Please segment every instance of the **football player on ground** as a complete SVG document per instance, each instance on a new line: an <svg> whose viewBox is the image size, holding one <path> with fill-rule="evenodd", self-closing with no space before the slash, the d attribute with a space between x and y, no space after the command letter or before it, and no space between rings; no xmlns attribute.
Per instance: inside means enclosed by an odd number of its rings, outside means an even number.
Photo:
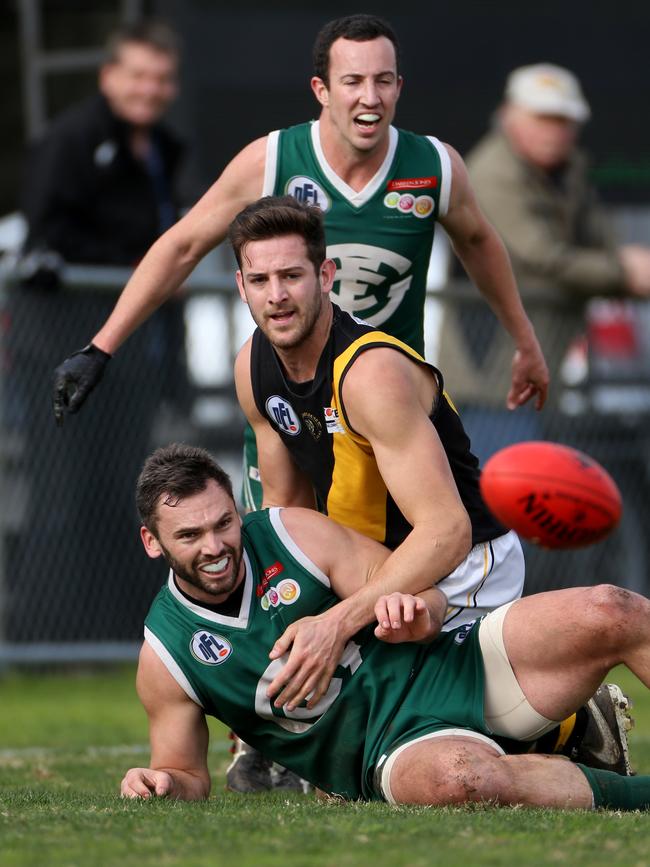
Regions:
<svg viewBox="0 0 650 867"><path fill-rule="evenodd" d="M377 580L389 551L313 510L273 508L238 518L229 479L203 449L174 445L158 450L148 459L138 480L137 501L143 525L140 533L148 556L167 559L171 573L148 613L136 684L150 721L151 766L129 769L121 783L122 796L147 798L156 795L190 800L206 798L210 791L207 715L217 716L271 756L330 794L398 804L446 805L473 802L575 809L633 810L650 808L650 776L626 777L572 763L556 756L505 753L499 739L518 739L521 748L573 712L591 695L613 665L625 664L650 688L650 601L636 594L609 585L556 591L520 599L452 632L439 632L448 602L437 587L413 597ZM273 679L284 660L276 644L286 626L300 618L316 619L356 596L374 600L373 608L348 644L328 691L315 706L299 704L274 688Z"/></svg>

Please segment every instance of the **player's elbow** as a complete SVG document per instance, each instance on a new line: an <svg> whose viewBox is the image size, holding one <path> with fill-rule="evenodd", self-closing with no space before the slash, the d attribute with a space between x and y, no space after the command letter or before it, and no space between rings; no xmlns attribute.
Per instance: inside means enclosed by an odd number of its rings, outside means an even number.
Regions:
<svg viewBox="0 0 650 867"><path fill-rule="evenodd" d="M462 506L449 513L447 521L446 537L449 541L450 551L450 556L455 560L457 566L467 556L472 546L472 528L470 519L466 510Z"/></svg>

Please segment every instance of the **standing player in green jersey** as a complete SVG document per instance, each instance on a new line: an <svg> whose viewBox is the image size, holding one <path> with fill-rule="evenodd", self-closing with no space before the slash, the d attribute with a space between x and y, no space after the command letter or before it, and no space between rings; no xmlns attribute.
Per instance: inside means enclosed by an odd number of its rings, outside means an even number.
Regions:
<svg viewBox="0 0 650 867"><path fill-rule="evenodd" d="M57 421L77 411L100 378L109 359L129 335L182 284L200 260L223 239L234 216L265 193L288 192L305 201L318 203L324 209L328 242L339 269L335 289L344 308L363 317L421 351L426 272L436 219L444 226L462 263L512 338L515 350L507 405L513 409L535 396L538 409L544 404L548 383L547 368L533 329L521 303L505 247L476 204L462 159L453 148L434 139L400 131L391 126L403 82L398 70L398 42L390 25L374 16L356 15L332 21L321 30L315 45L315 75L310 83L321 108L319 121L269 135L252 142L235 157L201 200L152 246L126 286L108 320L85 349L65 360L55 372L54 408Z"/></svg>
<svg viewBox="0 0 650 867"><path fill-rule="evenodd" d="M572 809L649 809L650 776L625 777L571 763L560 757L504 753L498 738L530 741L580 706L614 664L624 663L650 688L650 601L613 586L568 589L521 599L451 633L438 633L447 600L437 588L426 590L419 597L393 592L389 582L374 580L388 552L378 544L310 509L271 509L239 519L229 479L204 450L176 445L157 450L146 462L138 482L137 501L142 521L141 536L148 556L166 558L171 568L168 582L155 599L147 617L137 679L138 692L150 718L151 767L129 769L121 784L125 797L166 796L191 800L209 796L207 715L217 716L274 757L328 792L349 798L438 805L483 801ZM317 702L295 703L272 690L273 675L286 662L274 645L288 624L302 618L317 619L338 604L358 620L327 693Z"/></svg>

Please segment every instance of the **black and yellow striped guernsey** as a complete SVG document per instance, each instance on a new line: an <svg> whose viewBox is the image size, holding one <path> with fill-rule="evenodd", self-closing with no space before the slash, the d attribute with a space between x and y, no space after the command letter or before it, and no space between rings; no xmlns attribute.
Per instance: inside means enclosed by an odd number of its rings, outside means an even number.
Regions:
<svg viewBox="0 0 650 867"><path fill-rule="evenodd" d="M311 382L297 384L289 381L271 344L258 328L253 334L251 355L251 381L256 407L279 434L299 468L311 479L321 508L333 519L393 548L400 544L412 529L386 489L369 442L350 428L341 397L342 384L350 367L362 352L379 347L392 347L432 370L438 381L440 395L430 415L448 458L453 476L472 524L472 544L492 540L506 531L489 513L480 496L478 459L470 452L470 443L458 415L443 388L443 376L417 353L399 340L351 316L334 305L334 315L329 338L319 360L315 377Z"/></svg>

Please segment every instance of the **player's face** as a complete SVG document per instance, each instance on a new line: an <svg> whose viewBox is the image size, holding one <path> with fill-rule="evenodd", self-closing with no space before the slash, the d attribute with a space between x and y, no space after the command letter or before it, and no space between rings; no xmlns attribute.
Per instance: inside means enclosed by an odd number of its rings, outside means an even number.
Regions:
<svg viewBox="0 0 650 867"><path fill-rule="evenodd" d="M241 297L248 305L255 323L275 347L282 350L293 349L306 341L312 334L323 310L323 297L331 288L335 271L334 263L329 259L324 262L319 275L315 273L314 266L308 257L304 240L298 234L248 242L242 250L242 268L236 275Z"/></svg>
<svg viewBox="0 0 650 867"><path fill-rule="evenodd" d="M372 151L386 140L388 129L394 117L396 105L401 90L402 80L397 73L395 48L385 36L370 41L358 42L341 38L335 41L330 48L329 77L329 88L318 78L312 79L312 87L324 110L323 120L332 126L340 140L360 152Z"/></svg>
<svg viewBox="0 0 650 867"><path fill-rule="evenodd" d="M138 43L126 43L119 51L117 60L103 67L100 76L100 89L107 99L114 113L123 120L137 127L148 127L156 123L165 112L177 94L177 60L174 55L159 51L147 45Z"/></svg>
<svg viewBox="0 0 650 867"><path fill-rule="evenodd" d="M168 504L163 496L157 508L157 530L155 536L145 528L140 531L147 554L152 557L164 556L177 577L180 588L198 600L212 603L224 601L240 583L244 576L244 567L242 559L241 521L231 498L214 480L210 480L203 491L179 501L172 501Z"/></svg>

